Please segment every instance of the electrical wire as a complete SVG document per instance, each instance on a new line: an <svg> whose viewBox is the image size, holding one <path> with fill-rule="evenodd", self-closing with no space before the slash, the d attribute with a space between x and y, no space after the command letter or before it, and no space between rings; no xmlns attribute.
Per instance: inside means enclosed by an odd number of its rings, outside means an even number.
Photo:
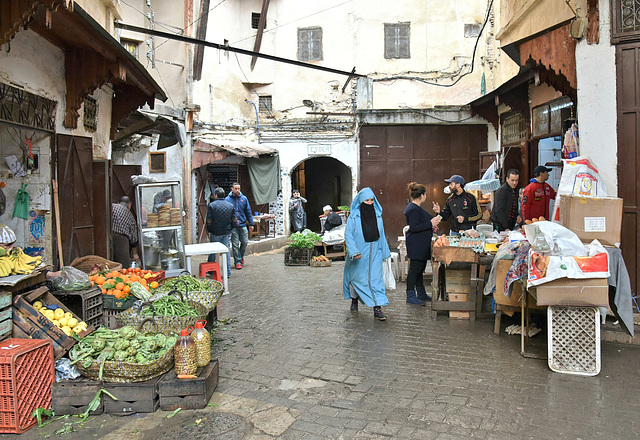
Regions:
<svg viewBox="0 0 640 440"><path fill-rule="evenodd" d="M175 29L180 29L179 27L173 26L159 22L154 20L154 24L158 25L162 27L168 31L173 31L174 28ZM134 6L130 4L123 0L120 0L122 3L131 8L148 19L147 14L146 14L142 11L138 9ZM173 28L173 29L170 29L170 27Z"/></svg>
<svg viewBox="0 0 640 440"><path fill-rule="evenodd" d="M168 90L164 82L159 69L155 68L158 74L158 76L164 88L168 92ZM173 107L174 106L175 108L175 104L170 94L168 93L167 94L167 95Z"/></svg>
<svg viewBox="0 0 640 440"><path fill-rule="evenodd" d="M430 85L442 87L451 87L455 85L464 77L472 73L474 69L475 57L476 52L480 39L488 21L490 16L494 0L490 0L487 10L485 19L479 33L475 43L471 59L471 69L467 72L459 76L453 83L449 84L442 84L435 82L416 77L411 77L402 75L387 77L389 78L374 79L373 82L401 79L416 80ZM464 67L465 65L461 66Z"/></svg>

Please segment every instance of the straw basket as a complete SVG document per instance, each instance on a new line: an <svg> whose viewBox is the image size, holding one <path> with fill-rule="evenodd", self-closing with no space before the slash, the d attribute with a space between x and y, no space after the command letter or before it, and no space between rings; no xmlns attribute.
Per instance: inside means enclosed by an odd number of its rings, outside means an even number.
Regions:
<svg viewBox="0 0 640 440"><path fill-rule="evenodd" d="M75 259L71 262L71 266L80 270L86 273L92 272L93 268L97 266L101 270L106 270L110 271L122 269L122 264L108 260L105 258L95 255L86 255L88 256L80 257Z"/></svg>
<svg viewBox="0 0 640 440"><path fill-rule="evenodd" d="M147 319L141 313L145 306L150 306L153 312L153 318L157 324L158 332L166 335L177 334L182 330L190 326L195 326L196 321L201 320L205 320L209 312L207 308L198 302L190 299L186 301L188 305L197 311L198 316L192 317L164 316L156 315L155 309L152 302L141 302L120 313L116 317L116 321L119 326L123 326L128 325L136 327L141 325ZM184 302L182 293L177 291L172 291L168 294L178 293Z"/></svg>
<svg viewBox="0 0 640 440"><path fill-rule="evenodd" d="M179 283L185 286L187 297L191 300L199 303L211 311L215 309L220 298L223 292L223 285L219 281L201 277L191 277L198 280L203 287L201 290L189 290L188 285L177 277L170 277L159 281L160 286L165 286L165 288L176 288Z"/></svg>
<svg viewBox="0 0 640 440"><path fill-rule="evenodd" d="M151 362L144 364L131 363L120 361L108 361L104 362L103 373L102 380L108 382L125 383L140 382L145 381L164 374L172 368L174 363L174 350L169 348L163 356ZM82 362L78 362L75 366L82 375L93 380L99 380L99 374L100 366L95 359L88 368L83 367ZM140 323L139 329L141 330L143 324L147 321L154 321L150 318L147 318Z"/></svg>

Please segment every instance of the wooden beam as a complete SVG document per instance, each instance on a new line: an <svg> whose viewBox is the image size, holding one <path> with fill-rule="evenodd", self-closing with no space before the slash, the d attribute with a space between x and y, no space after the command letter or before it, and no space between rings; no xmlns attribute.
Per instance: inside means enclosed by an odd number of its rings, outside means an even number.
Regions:
<svg viewBox="0 0 640 440"><path fill-rule="evenodd" d="M262 37L266 26L267 11L269 6L270 0L263 0L259 24L254 45L254 52L259 52L260 50ZM257 56L253 55L251 61L250 67L253 72L253 70L257 60Z"/></svg>
<svg viewBox="0 0 640 440"><path fill-rule="evenodd" d="M599 44L599 4L598 0L587 0L588 10L588 17L587 38L588 44Z"/></svg>
<svg viewBox="0 0 640 440"><path fill-rule="evenodd" d="M200 8L200 18L196 33L196 38L201 39L206 39L206 34L208 22L208 15L210 3L210 0L202 0ZM194 56L193 79L197 81L201 80L204 54L204 46L198 44L194 51Z"/></svg>

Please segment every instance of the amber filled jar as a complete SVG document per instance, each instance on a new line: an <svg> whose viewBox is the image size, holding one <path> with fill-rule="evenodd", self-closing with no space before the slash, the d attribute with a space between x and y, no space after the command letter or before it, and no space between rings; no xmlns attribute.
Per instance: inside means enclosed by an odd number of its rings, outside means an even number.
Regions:
<svg viewBox="0 0 640 440"><path fill-rule="evenodd" d="M205 329L206 321L202 320L196 321L195 329L192 331L191 336L194 340L196 345L196 361L197 367L205 367L211 362L211 338L209 332Z"/></svg>
<svg viewBox="0 0 640 440"><path fill-rule="evenodd" d="M180 335L174 347L174 370L177 375L188 375L195 374L197 370L196 355L196 344L194 339L190 336L191 326L189 328L182 330Z"/></svg>

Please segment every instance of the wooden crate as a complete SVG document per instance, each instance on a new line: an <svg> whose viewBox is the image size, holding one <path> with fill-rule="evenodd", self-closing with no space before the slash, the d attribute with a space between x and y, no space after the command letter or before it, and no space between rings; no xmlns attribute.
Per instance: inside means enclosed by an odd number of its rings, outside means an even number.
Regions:
<svg viewBox="0 0 640 440"><path fill-rule="evenodd" d="M57 360L70 350L77 341L72 337L68 336L60 329L31 305L35 301L39 300L48 305L54 304L61 308L66 312L70 312L78 321L82 321L78 316L74 314L51 294L46 287L40 287L28 293L16 296L13 300L13 336L20 338L49 339L53 340L54 355ZM78 334L81 339L95 330L90 326L86 331Z"/></svg>
<svg viewBox="0 0 640 440"><path fill-rule="evenodd" d="M101 388L100 382L84 378L55 382L52 386L52 408L56 416L68 415L76 415L84 413L96 394ZM104 397L102 397L98 407L95 411L91 411L89 415L103 414L103 402Z"/></svg>
<svg viewBox="0 0 640 440"><path fill-rule="evenodd" d="M104 389L112 394L120 400L115 401L107 395L103 396L104 413L126 415L136 413L151 413L156 411L159 407L158 384L163 376L159 376L143 382L127 383L104 383Z"/></svg>
<svg viewBox="0 0 640 440"><path fill-rule="evenodd" d="M193 379L177 379L174 369L165 374L159 384L160 408L165 411L170 411L178 408L187 409L200 409L205 407L208 403L218 383L219 365L217 360L212 360L208 366L199 368L196 374L197 378Z"/></svg>
<svg viewBox="0 0 640 440"><path fill-rule="evenodd" d="M449 297L449 301L454 302L465 302L469 301L467 293L451 293L447 296ZM449 317L455 319L470 319L470 311L459 311L449 310Z"/></svg>
<svg viewBox="0 0 640 440"><path fill-rule="evenodd" d="M0 292L0 295L8 294L8 305L0 307L0 341L6 338L12 336L13 324L12 317L11 296L11 292ZM5 301L1 301L2 303L6 303L6 299Z"/></svg>

